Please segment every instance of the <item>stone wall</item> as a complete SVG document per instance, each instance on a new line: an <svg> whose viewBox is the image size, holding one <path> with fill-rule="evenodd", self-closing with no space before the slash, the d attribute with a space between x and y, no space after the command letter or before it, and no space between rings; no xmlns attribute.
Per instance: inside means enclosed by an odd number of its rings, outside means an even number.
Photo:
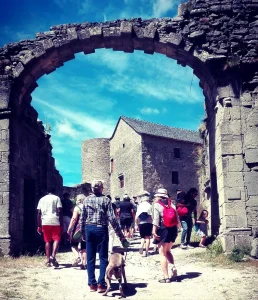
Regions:
<svg viewBox="0 0 258 300"><path fill-rule="evenodd" d="M63 186L63 193L69 193L70 195L70 199L76 199L76 196L80 194L84 194L85 196L89 195L89 194L91 190L91 184L89 183L84 183L76 185L72 187Z"/></svg>
<svg viewBox="0 0 258 300"><path fill-rule="evenodd" d="M258 7L257 0L192 0L180 6L178 17L143 20L139 18L98 23L65 24L51 27L49 31L38 33L34 40L24 40L6 45L0 49L0 117L3 134L1 145L1 152L5 161L12 148L12 136L8 143L9 120L10 114L15 118L19 119L30 104L32 91L37 87L37 80L45 74L49 74L69 60L73 59L75 53L82 52L86 54L93 53L99 48L111 48L117 51L133 52L135 50L141 50L148 54L159 53L176 60L179 64L193 68L195 74L200 80L200 85L203 90L208 121L207 129L212 138L209 139L209 150L214 159L215 170L209 169L216 176L216 186L220 218L220 235L223 241L224 249L229 250L236 246L252 243L252 254L258 257L257 181L258 173L257 168L258 164L257 149L258 140L257 131L258 73L257 22ZM1 183L12 183L10 163L4 164L0 172ZM2 190L0 199L6 199L6 207L12 203L11 193ZM6 234L6 225L1 225L2 231Z"/></svg>
<svg viewBox="0 0 258 300"><path fill-rule="evenodd" d="M91 183L95 179L99 179L104 180L104 194L110 194L110 150L109 139L101 138L92 139L86 140L82 142L82 178L83 182Z"/></svg>
<svg viewBox="0 0 258 300"><path fill-rule="evenodd" d="M194 187L198 188L196 160L196 147L201 145L195 145L191 143L156 137L147 135L142 135L143 174L144 190L151 192L153 192L160 187L166 188L173 199L176 199L176 191L179 187L186 192L189 188ZM172 184L172 171L178 172L179 182L178 184ZM174 153L174 148L180 148L180 158L175 158Z"/></svg>
<svg viewBox="0 0 258 300"><path fill-rule="evenodd" d="M10 166L10 188L3 195L9 195L10 202L8 206L9 218L3 222L1 221L1 226L5 226L5 232L0 231L0 247L6 247L2 245L2 240L6 236L10 238L8 247L9 251L2 251L5 253L17 254L29 244L37 243L36 222L36 209L38 201L41 197L47 193L47 189L54 186L58 195L62 192L62 178L56 169L54 160L52 156L52 147L49 140L50 136L45 134L42 123L37 121L37 112L30 106L28 106L22 118L10 118L11 148L10 154L6 158L7 162L5 164ZM4 128L1 135L4 136Z"/></svg>
<svg viewBox="0 0 258 300"><path fill-rule="evenodd" d="M118 196L122 197L124 193L128 193L131 197L137 194L143 190L143 184L142 151L142 141L141 136L134 131L131 127L122 120L120 120L116 130L115 135L111 138L110 143L110 159L113 159L114 166L113 171L110 176L111 188L111 193L112 197ZM124 177L124 187L120 189L120 185L119 176L122 173Z"/></svg>

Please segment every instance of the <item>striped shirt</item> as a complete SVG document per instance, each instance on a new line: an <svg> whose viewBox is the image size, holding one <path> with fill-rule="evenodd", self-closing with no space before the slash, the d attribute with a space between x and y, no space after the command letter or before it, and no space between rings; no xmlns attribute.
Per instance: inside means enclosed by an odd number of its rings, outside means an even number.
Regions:
<svg viewBox="0 0 258 300"><path fill-rule="evenodd" d="M97 225L108 226L109 221L111 225L120 239L124 239L124 236L118 223L113 210L111 200L107 197L103 195L98 195L92 194L85 198L83 203L81 221L81 227L83 231L86 225Z"/></svg>

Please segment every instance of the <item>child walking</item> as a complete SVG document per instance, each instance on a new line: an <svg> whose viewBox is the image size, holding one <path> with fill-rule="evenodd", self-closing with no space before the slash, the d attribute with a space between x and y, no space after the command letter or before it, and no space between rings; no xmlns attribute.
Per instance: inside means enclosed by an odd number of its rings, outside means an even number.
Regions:
<svg viewBox="0 0 258 300"><path fill-rule="evenodd" d="M198 226L198 231L197 229L196 235L201 237L201 240L199 246L203 248L206 248L205 243L208 232L208 221L207 219L208 215L208 211L203 209L199 217L196 222Z"/></svg>

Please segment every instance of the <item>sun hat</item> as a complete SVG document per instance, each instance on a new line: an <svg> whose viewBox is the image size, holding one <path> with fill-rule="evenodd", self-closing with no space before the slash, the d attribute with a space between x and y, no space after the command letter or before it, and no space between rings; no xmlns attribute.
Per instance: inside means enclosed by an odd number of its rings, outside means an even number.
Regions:
<svg viewBox="0 0 258 300"><path fill-rule="evenodd" d="M85 198L85 195L84 194L80 194L76 196L76 205L79 205L83 203Z"/></svg>
<svg viewBox="0 0 258 300"><path fill-rule="evenodd" d="M166 189L161 188L157 190L155 195L153 196L156 197L161 197L168 198L168 194Z"/></svg>

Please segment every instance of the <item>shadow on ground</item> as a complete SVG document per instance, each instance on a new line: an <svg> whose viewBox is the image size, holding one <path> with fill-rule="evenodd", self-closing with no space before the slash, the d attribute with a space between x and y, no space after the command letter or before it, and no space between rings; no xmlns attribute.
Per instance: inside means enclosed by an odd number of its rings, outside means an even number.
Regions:
<svg viewBox="0 0 258 300"><path fill-rule="evenodd" d="M145 288L147 287L147 283L127 283L127 288L123 283L123 290L126 297L134 296L137 292L136 288ZM114 283L111 285L111 289L108 294L107 297L113 297L120 296L121 298L121 295L119 291L119 287L118 283Z"/></svg>
<svg viewBox="0 0 258 300"><path fill-rule="evenodd" d="M182 275L178 275L176 278L172 278L172 281L180 282L186 279L191 279L196 278L202 275L202 273L196 272L187 272L187 273Z"/></svg>

